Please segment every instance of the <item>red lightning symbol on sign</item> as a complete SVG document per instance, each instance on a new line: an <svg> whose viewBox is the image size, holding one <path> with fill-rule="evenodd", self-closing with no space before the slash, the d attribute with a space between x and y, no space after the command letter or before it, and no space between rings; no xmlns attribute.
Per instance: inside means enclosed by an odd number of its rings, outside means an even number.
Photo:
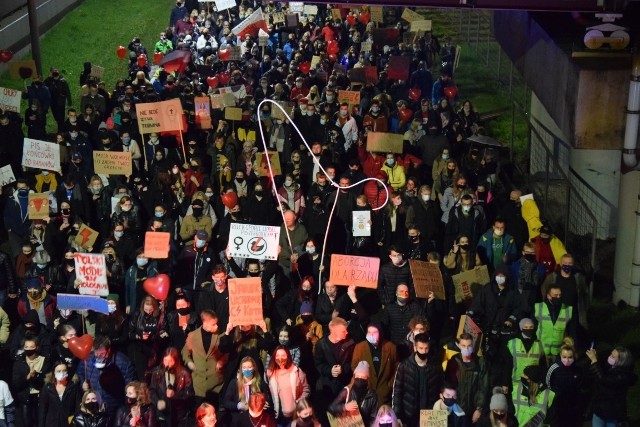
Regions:
<svg viewBox="0 0 640 427"><path fill-rule="evenodd" d="M89 237L92 235L91 230L90 230L86 228L79 233L82 237L81 246L84 246L85 243L89 241Z"/></svg>

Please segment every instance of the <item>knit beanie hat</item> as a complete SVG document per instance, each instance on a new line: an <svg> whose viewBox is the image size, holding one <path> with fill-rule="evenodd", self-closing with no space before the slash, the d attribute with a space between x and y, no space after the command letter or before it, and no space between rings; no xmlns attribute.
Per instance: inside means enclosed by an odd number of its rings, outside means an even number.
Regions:
<svg viewBox="0 0 640 427"><path fill-rule="evenodd" d="M313 313L313 309L311 301L306 300L302 302L300 308L300 313L301 315L306 314Z"/></svg>
<svg viewBox="0 0 640 427"><path fill-rule="evenodd" d="M531 325L534 325L534 323L532 319L528 318L522 318L524 319L520 320L519 325L520 330L521 330L525 327L524 326L529 324Z"/></svg>
<svg viewBox="0 0 640 427"><path fill-rule="evenodd" d="M494 411L495 410L501 410L505 411L508 409L507 400L505 395L501 393L497 393L499 394L495 394L491 397L490 404L490 410Z"/></svg>
<svg viewBox="0 0 640 427"><path fill-rule="evenodd" d="M370 372L370 367L367 361L360 361L356 367L353 373L355 375L359 373L362 374L366 374L368 378Z"/></svg>

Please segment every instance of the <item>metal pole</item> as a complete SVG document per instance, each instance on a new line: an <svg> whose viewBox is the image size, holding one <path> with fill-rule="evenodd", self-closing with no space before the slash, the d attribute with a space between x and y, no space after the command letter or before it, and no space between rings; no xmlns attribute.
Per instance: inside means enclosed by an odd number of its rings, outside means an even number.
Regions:
<svg viewBox="0 0 640 427"><path fill-rule="evenodd" d="M42 76L42 64L40 51L39 34L36 3L35 0L27 0L28 13L30 30L30 39L31 43L32 57L35 62L37 72L39 76Z"/></svg>
<svg viewBox="0 0 640 427"><path fill-rule="evenodd" d="M549 153L545 146L545 185L544 198L545 202L544 203L544 209L545 217L548 218L548 207L549 203L548 202L549 180L549 174L550 164Z"/></svg>

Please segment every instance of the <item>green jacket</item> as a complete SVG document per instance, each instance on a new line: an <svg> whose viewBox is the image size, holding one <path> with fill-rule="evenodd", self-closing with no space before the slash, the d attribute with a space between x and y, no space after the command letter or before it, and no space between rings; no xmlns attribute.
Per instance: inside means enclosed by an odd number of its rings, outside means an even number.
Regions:
<svg viewBox="0 0 640 427"><path fill-rule="evenodd" d="M476 355L473 356L471 363L467 364L463 363L462 359L462 355L458 353L448 361L445 373L445 378L447 381L457 385L457 401L466 414L472 414L478 408L485 408L487 405L488 385L488 373L484 358Z"/></svg>

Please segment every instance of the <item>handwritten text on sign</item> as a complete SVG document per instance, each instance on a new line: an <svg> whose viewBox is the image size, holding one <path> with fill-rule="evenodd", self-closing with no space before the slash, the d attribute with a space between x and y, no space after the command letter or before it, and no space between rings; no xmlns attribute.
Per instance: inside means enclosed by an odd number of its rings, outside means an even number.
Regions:
<svg viewBox="0 0 640 427"><path fill-rule="evenodd" d="M94 169L96 174L117 175L125 175L127 176L132 174L132 167L131 152L93 151L94 163Z"/></svg>
<svg viewBox="0 0 640 427"><path fill-rule="evenodd" d="M163 259L168 258L169 254L170 244L170 232L146 232L145 237L144 253L147 258L154 258Z"/></svg>
<svg viewBox="0 0 640 427"><path fill-rule="evenodd" d="M154 132L160 132L178 130L182 130L182 107L179 98L161 102L136 104L136 109L138 120L140 134L146 134Z"/></svg>
<svg viewBox="0 0 640 427"><path fill-rule="evenodd" d="M452 280L455 288L455 299L458 303L472 298L474 294L474 290L490 282L487 266L480 266L452 276Z"/></svg>
<svg viewBox="0 0 640 427"><path fill-rule="evenodd" d="M74 253L76 277L80 282L78 290L81 295L92 295L107 296L109 292L107 280L105 255L101 254L79 253Z"/></svg>
<svg viewBox="0 0 640 427"><path fill-rule="evenodd" d="M58 144L26 138L24 138L24 143L22 163L23 166L33 168L60 172L60 147Z"/></svg>
<svg viewBox="0 0 640 427"><path fill-rule="evenodd" d="M257 325L264 321L262 305L261 277L251 277L249 278L235 279L229 279L229 321L234 325Z"/></svg>
<svg viewBox="0 0 640 427"><path fill-rule="evenodd" d="M420 410L420 427L447 427L448 415L448 411L444 410Z"/></svg>
<svg viewBox="0 0 640 427"><path fill-rule="evenodd" d="M6 112L8 111L15 112L20 112L20 104L22 96L22 92L14 89L0 87L0 109Z"/></svg>
<svg viewBox="0 0 640 427"><path fill-rule="evenodd" d="M228 244L229 254L233 257L238 257L262 259L275 260L278 255L278 247L280 236L280 227L232 223L230 229Z"/></svg>
<svg viewBox="0 0 640 427"><path fill-rule="evenodd" d="M445 294L443 278L438 264L416 260L409 260L410 268L416 293L419 298L429 298L429 292L433 292L436 299L443 300L445 299Z"/></svg>
<svg viewBox="0 0 640 427"><path fill-rule="evenodd" d="M360 287L373 288L377 288L380 258L352 256L333 254L331 257L330 279L333 284L347 286L354 285Z"/></svg>

